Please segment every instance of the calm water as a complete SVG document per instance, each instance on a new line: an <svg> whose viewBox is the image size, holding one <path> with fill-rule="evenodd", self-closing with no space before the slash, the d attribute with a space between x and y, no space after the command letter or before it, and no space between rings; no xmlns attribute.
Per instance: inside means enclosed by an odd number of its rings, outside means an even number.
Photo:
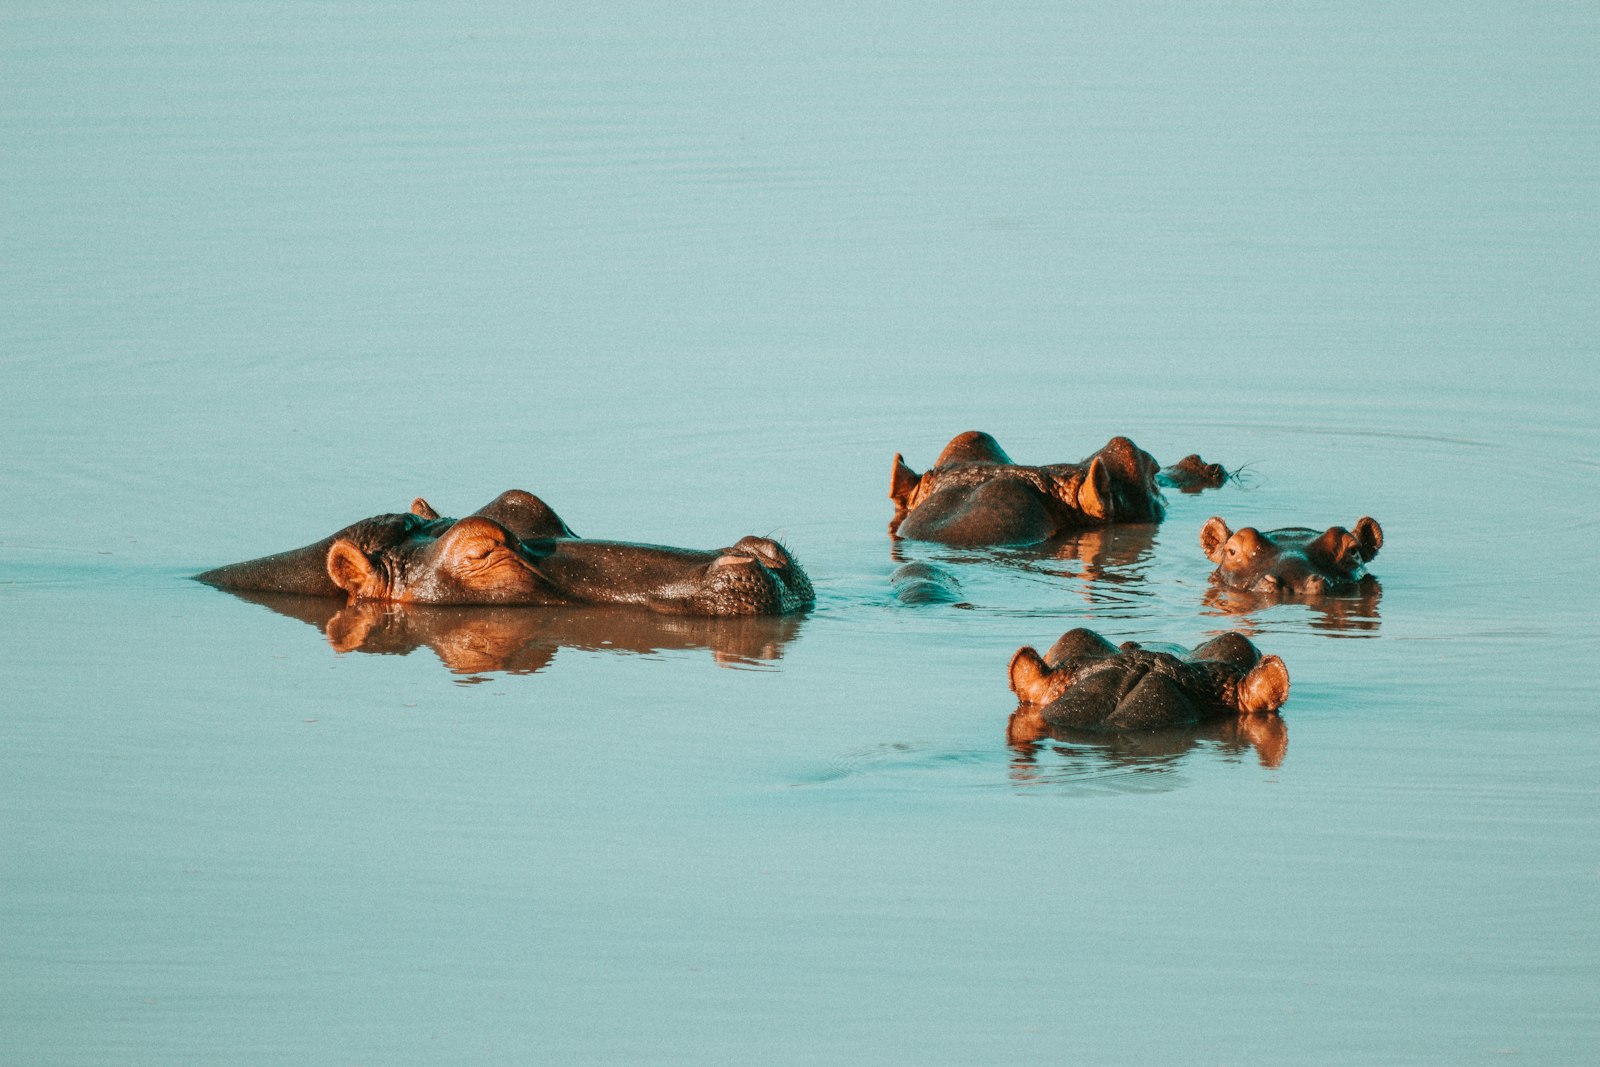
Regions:
<svg viewBox="0 0 1600 1067"><path fill-rule="evenodd" d="M7 1064L340 1063L1588 1063L1600 1055L1600 702L1594 500L1599 489L1600 17L1591 5L846 5L218 5L167 3L0 9L0 1061ZM817 582L819 607L803 620L731 625L573 613L361 617L247 602L185 580L196 570L301 544L421 494L457 515L514 486L542 494L579 533L712 548L750 532L782 536ZM1170 497L1165 526L1086 540L1060 557L902 547L898 557L952 561L971 609L890 603L889 458L923 469L952 434L985 428L1023 462L1076 460L1122 432L1167 462L1196 450L1245 474L1218 493ZM1294 681L1281 760L1201 733L1137 747L1005 747L1007 657L1082 623L1119 638L1190 643L1235 627L1287 661ZM1384 524L1375 600L1230 612L1209 597L1197 530L1212 513L1241 526Z"/></svg>

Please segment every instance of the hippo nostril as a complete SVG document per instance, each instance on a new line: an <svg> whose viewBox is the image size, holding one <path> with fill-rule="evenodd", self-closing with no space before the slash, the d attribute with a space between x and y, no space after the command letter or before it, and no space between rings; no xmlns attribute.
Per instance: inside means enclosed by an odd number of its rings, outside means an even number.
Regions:
<svg viewBox="0 0 1600 1067"><path fill-rule="evenodd" d="M784 549L776 542L767 538L751 536L740 539L731 551L749 554L770 568L779 569L789 566L790 561Z"/></svg>

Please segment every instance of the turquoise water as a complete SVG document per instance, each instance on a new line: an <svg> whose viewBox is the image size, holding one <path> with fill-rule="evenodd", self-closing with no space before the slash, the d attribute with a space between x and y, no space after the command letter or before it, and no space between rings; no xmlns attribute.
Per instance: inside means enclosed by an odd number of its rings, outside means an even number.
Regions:
<svg viewBox="0 0 1600 1067"><path fill-rule="evenodd" d="M173 3L0 10L0 839L0 1061L22 1064L321 1063L1587 1063L1600 1047L1600 688L1595 685L1596 528L1600 17L1583 5L810 6L224 5ZM194 571L304 543L420 495L458 515L515 486L541 494L580 534L713 548L751 532L781 537L811 573L820 604L804 619L742 628L592 617L388 620L371 640L188 582ZM1191 643L1236 628L1289 663L1282 759L1203 734L1136 749L1005 746L1007 658L1081 624L1122 639ZM1077 460L1121 432L1167 462L1193 450L1245 473L1219 492L1170 498L1160 530L1087 541L1060 558L890 545L886 491L895 451L920 470L960 430L987 429L1021 462ZM1209 597L1197 530L1214 513L1239 526L1384 524L1374 601L1228 612ZM955 568L971 608L895 606L886 579L901 557Z"/></svg>

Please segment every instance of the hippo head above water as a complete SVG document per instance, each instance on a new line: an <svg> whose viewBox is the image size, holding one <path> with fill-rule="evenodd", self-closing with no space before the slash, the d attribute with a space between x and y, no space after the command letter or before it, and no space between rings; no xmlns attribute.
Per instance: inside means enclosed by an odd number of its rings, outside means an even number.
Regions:
<svg viewBox="0 0 1600 1067"><path fill-rule="evenodd" d="M1370 517L1359 518L1353 531L1335 526L1321 532L1306 528L1287 528L1263 531L1248 526L1233 532L1220 517L1210 518L1203 528L1199 540L1208 558L1218 565L1212 578L1227 588L1270 594L1319 595L1349 591L1368 579L1365 564L1376 556L1384 540L1380 525Z"/></svg>
<svg viewBox="0 0 1600 1067"><path fill-rule="evenodd" d="M464 520L442 518L422 499L414 502L411 514L383 515L360 521L310 546L205 572L198 579L223 589L344 597L351 602L365 600L437 605L535 605L630 604L667 614L714 616L782 614L808 608L814 598L809 580L783 547L770 539L748 536L726 549L706 551L577 538L547 505L531 494L513 490Z"/></svg>
<svg viewBox="0 0 1600 1067"><path fill-rule="evenodd" d="M1032 737L1055 728L1085 731L1139 731L1189 725L1207 720L1277 712L1287 698L1290 683L1287 668L1277 656L1263 656L1249 640L1235 633L1226 633L1181 654L1146 649L1131 641L1117 647L1093 631L1080 628L1067 632L1042 656L1029 646L1018 650L1009 666L1010 685L1021 703L1010 724L1011 737Z"/></svg>
<svg viewBox="0 0 1600 1067"><path fill-rule="evenodd" d="M1164 474L1156 460L1126 437L1115 437L1083 462L1035 466L1016 465L990 434L970 430L951 439L929 470L919 475L895 455L889 494L897 509L890 528L892 536L962 546L1035 544L1084 528L1117 523L1158 523L1165 511L1157 478ZM1206 465L1195 456L1195 470L1173 474L1187 484L1207 475Z"/></svg>
<svg viewBox="0 0 1600 1067"><path fill-rule="evenodd" d="M1231 476L1221 465L1207 462L1197 454L1191 454L1161 470L1157 477L1157 483L1164 487L1177 489L1184 493L1197 493L1203 490L1220 488Z"/></svg>

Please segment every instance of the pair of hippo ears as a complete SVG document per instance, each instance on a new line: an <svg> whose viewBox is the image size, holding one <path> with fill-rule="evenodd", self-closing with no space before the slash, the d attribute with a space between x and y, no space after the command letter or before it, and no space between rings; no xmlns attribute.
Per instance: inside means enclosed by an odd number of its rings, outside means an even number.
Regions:
<svg viewBox="0 0 1600 1067"><path fill-rule="evenodd" d="M1098 454L1090 462L1083 481L1077 488L1075 502L1078 509L1091 518L1105 521L1112 517L1113 501L1110 469ZM909 511L921 503L923 476L914 471L905 463L901 454L896 453L893 461L889 496L900 510Z"/></svg>
<svg viewBox="0 0 1600 1067"><path fill-rule="evenodd" d="M1013 657L1008 668L1010 687L1023 703L1042 706L1057 700L1077 683L1082 664L1063 664L1052 668L1033 647L1022 647ZM1228 696L1230 706L1241 715L1270 713L1278 711L1288 699L1290 684L1288 668L1277 655L1266 655L1240 676Z"/></svg>
<svg viewBox="0 0 1600 1067"><path fill-rule="evenodd" d="M417 575L445 574L467 590L491 591L502 586L506 575L535 569L520 550L520 541L498 522L478 516L469 516L457 521L439 537L419 547L406 569ZM402 590L394 588L394 574L348 538L339 538L329 548L325 566L330 579L354 601L361 599L401 599Z"/></svg>
<svg viewBox="0 0 1600 1067"><path fill-rule="evenodd" d="M1331 527L1306 545L1307 554L1321 562L1338 569L1351 569L1373 559L1383 544L1383 533L1378 523L1370 517L1364 516L1357 521L1354 531L1339 526ZM1223 519L1214 516L1207 521L1200 534L1200 543L1208 559L1215 563L1222 563L1229 543L1233 543L1247 559L1269 542L1269 537L1252 527L1244 527L1237 531L1231 531Z"/></svg>

